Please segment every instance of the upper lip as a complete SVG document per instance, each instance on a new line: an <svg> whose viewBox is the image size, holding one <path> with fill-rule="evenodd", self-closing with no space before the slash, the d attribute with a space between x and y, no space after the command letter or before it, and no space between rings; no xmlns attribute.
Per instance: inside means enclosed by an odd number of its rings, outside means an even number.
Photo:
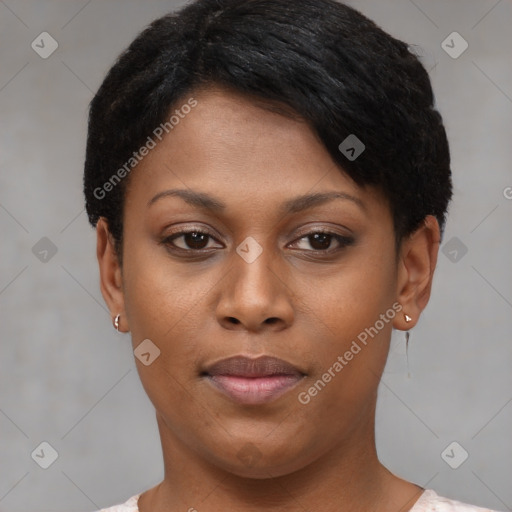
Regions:
<svg viewBox="0 0 512 512"><path fill-rule="evenodd" d="M256 358L252 358L245 356L239 355L224 359L207 367L203 373L212 376L223 375L230 376L253 377L262 377L280 375L302 376L305 374L286 361L275 357L267 356L261 356Z"/></svg>

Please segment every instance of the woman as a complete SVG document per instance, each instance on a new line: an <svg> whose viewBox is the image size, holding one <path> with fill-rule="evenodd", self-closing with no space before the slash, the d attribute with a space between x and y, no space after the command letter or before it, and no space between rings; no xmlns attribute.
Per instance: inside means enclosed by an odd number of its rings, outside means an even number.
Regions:
<svg viewBox="0 0 512 512"><path fill-rule="evenodd" d="M130 332L141 382L155 407L166 471L163 482L108 512L339 510L378 511L476 511L481 509L450 500L390 473L377 458L374 431L377 390L386 361L392 329L407 331L415 325L428 301L451 189L450 154L441 116L433 107L433 94L427 72L406 44L391 37L358 12L333 0L198 0L176 13L157 20L141 33L113 66L91 104L84 182L87 212L97 231L97 248L102 292L118 331Z"/></svg>

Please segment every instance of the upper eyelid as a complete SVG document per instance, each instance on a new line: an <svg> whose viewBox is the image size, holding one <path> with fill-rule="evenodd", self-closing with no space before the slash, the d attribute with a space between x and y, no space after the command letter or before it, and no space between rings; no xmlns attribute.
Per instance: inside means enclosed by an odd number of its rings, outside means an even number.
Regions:
<svg viewBox="0 0 512 512"><path fill-rule="evenodd" d="M192 233L198 233L207 235L213 238L217 239L217 235L214 234L211 230L201 227L202 228L196 227L192 227L188 228L181 228L169 233L166 237L167 238Z"/></svg>
<svg viewBox="0 0 512 512"><path fill-rule="evenodd" d="M310 234L319 232L348 237L352 236L353 234L352 230L343 225L338 225L338 227L348 231L346 235L336 232L336 228L324 225L316 226L310 226L311 222L305 227L299 228L300 233L298 233L294 236L306 236ZM209 227L205 227L197 225L190 225L192 226L180 227L178 226L176 231L172 232L169 236L176 234L195 232L199 232L204 233L216 238L215 229Z"/></svg>

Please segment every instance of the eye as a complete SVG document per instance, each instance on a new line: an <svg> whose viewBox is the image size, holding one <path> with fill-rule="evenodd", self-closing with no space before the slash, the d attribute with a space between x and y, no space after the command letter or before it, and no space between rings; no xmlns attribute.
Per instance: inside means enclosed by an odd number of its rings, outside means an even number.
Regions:
<svg viewBox="0 0 512 512"><path fill-rule="evenodd" d="M353 238L336 233L324 231L315 231L303 236L291 244L296 246L303 241L304 241L303 247L295 247L307 251L322 252L326 252L330 253L353 244L354 240ZM332 248L333 241L338 245ZM308 245L313 249L310 249L304 245Z"/></svg>
<svg viewBox="0 0 512 512"><path fill-rule="evenodd" d="M211 249L222 248L222 245L215 245L214 242L218 242L211 233L202 229L190 228L192 229L178 231L163 239L162 243L167 246L169 250L173 250L177 252L195 253L210 252ZM315 231L302 236L288 246L304 251L328 254L337 251L354 243L354 238L327 231Z"/></svg>
<svg viewBox="0 0 512 512"><path fill-rule="evenodd" d="M165 238L162 242L170 247L189 252L215 248L216 247L208 246L210 241L215 240L213 236L209 232L196 229L190 229L192 230L180 231L175 233L170 236Z"/></svg>

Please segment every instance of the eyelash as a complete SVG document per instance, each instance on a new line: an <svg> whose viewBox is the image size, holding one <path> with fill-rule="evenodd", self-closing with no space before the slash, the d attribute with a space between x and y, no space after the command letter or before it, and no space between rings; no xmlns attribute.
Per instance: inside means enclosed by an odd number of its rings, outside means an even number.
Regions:
<svg viewBox="0 0 512 512"><path fill-rule="evenodd" d="M299 242L312 236L318 234L326 235L330 236L337 241L339 246L333 249L313 249L307 250L303 249L304 252L328 255L337 252L346 247L354 244L354 238L330 231L326 230L315 230L302 235L296 239L295 243ZM217 241L212 233L202 228L198 229L191 228L186 230L179 231L163 239L162 244L166 245L169 250L174 252L189 253L187 254L195 253L198 255L211 252L211 249L185 249L181 247L176 247L173 243L174 240L188 234L194 233L207 236L211 239Z"/></svg>

